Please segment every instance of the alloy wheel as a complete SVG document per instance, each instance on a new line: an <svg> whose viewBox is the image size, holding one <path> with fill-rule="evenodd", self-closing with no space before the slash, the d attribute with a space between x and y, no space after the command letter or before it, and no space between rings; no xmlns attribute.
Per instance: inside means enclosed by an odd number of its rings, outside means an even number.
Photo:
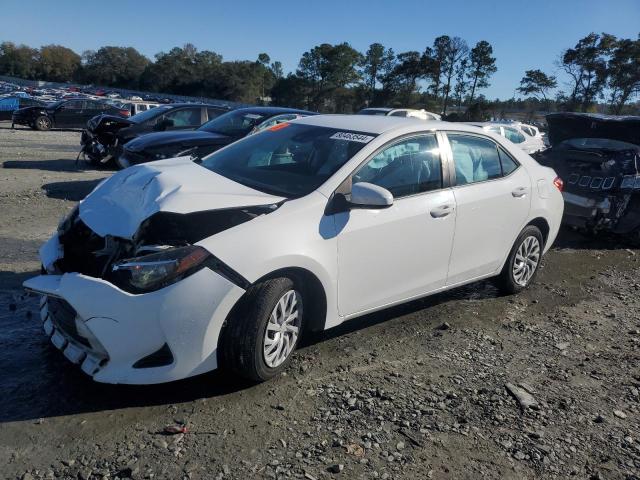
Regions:
<svg viewBox="0 0 640 480"><path fill-rule="evenodd" d="M40 129L44 130L48 130L50 127L50 121L45 117L39 117L37 120L37 125Z"/></svg>
<svg viewBox="0 0 640 480"><path fill-rule="evenodd" d="M302 319L302 300L300 294L294 290L288 290L281 297L274 308L269 318L264 335L263 346L264 361L269 368L276 368L284 362L295 348L300 331Z"/></svg>
<svg viewBox="0 0 640 480"><path fill-rule="evenodd" d="M518 248L513 264L512 274L515 282L522 287L526 286L534 275L539 263L541 250L538 238L534 236L527 236L522 242Z"/></svg>

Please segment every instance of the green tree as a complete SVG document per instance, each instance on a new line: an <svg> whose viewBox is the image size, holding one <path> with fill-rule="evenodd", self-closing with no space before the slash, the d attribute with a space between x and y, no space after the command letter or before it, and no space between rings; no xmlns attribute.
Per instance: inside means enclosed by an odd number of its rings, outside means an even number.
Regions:
<svg viewBox="0 0 640 480"><path fill-rule="evenodd" d="M272 100L277 105L303 109L312 108L311 103L311 98L313 88L309 81L299 75L289 74L288 76L277 79L271 91Z"/></svg>
<svg viewBox="0 0 640 480"><path fill-rule="evenodd" d="M361 78L356 68L361 62L362 55L345 42L338 45L322 44L304 53L299 63L297 74L308 82L312 87L312 95L311 102L312 108L319 109L324 108L335 109L337 90L353 85Z"/></svg>
<svg viewBox="0 0 640 480"><path fill-rule="evenodd" d="M70 49L59 45L48 45L40 48L36 67L37 75L40 78L56 82L68 82L73 80L80 66L81 59L79 55Z"/></svg>
<svg viewBox="0 0 640 480"><path fill-rule="evenodd" d="M106 46L94 51L87 51L83 53L83 65L79 77L82 81L98 85L113 86L127 88L137 88L139 85L139 80L146 68L150 63L149 59L138 52L135 48L129 47Z"/></svg>
<svg viewBox="0 0 640 480"><path fill-rule="evenodd" d="M614 36L604 33L600 35L595 33L591 33L585 37L579 40L574 48L570 48L563 52L559 65L569 76L571 80L571 91L568 106L571 110L579 107L583 111L587 111L597 97L601 94L606 86L608 74L607 62L608 56L615 44L616 40Z"/></svg>
<svg viewBox="0 0 640 480"><path fill-rule="evenodd" d="M455 75L456 83L454 89L454 95L457 100L458 108L462 105L464 98L467 93L470 83L469 79L470 59L468 58L463 58L458 64L456 68L456 77ZM474 94L472 89L471 96Z"/></svg>
<svg viewBox="0 0 640 480"><path fill-rule="evenodd" d="M551 76L546 74L537 68L536 70L527 70L524 77L520 80L520 85L517 89L518 92L526 96L532 96L536 97L541 96L544 101L546 101L548 92L557 87L557 81L555 76Z"/></svg>
<svg viewBox="0 0 640 480"><path fill-rule="evenodd" d="M265 89L271 87L273 83L273 72L269 69L269 64L271 60L270 56L266 53L260 53L257 60L258 64L262 67L262 71L261 94L261 98L265 98ZM267 87L267 83L271 84Z"/></svg>
<svg viewBox="0 0 640 480"><path fill-rule="evenodd" d="M446 35L443 35L436 38L433 43L433 48L427 48L424 53L431 57L433 66L430 75L433 95L436 100L440 94L440 89L443 83L443 72L444 74L443 66L445 63L451 41L450 37Z"/></svg>
<svg viewBox="0 0 640 480"><path fill-rule="evenodd" d="M275 79L279 79L283 78L284 74L282 63L279 61L273 61L275 62L271 63L270 68L275 78Z"/></svg>
<svg viewBox="0 0 640 480"><path fill-rule="evenodd" d="M413 105L412 98L419 89L419 80L427 78L430 70L430 59L426 56L417 51L400 52L396 58L396 63L393 69L386 77L385 81L388 88L391 88L405 107Z"/></svg>
<svg viewBox="0 0 640 480"><path fill-rule="evenodd" d="M444 83L443 96L444 94L443 107L443 114L446 114L449 99L451 91L452 83L457 66L460 61L468 55L469 51L468 47L465 41L458 37L452 37L447 43L444 50L446 54L440 68L443 73Z"/></svg>
<svg viewBox="0 0 640 480"><path fill-rule="evenodd" d="M373 101L375 97L377 84L383 82L385 78L392 70L394 66L395 55L392 49L386 49L381 43L372 43L369 47L362 60L362 75L369 94L369 102Z"/></svg>
<svg viewBox="0 0 640 480"><path fill-rule="evenodd" d="M637 40L623 39L617 41L614 48L608 65L609 73L609 78L610 100L614 114L620 114L627 102L640 93L640 34Z"/></svg>
<svg viewBox="0 0 640 480"><path fill-rule="evenodd" d="M35 78L37 71L38 50L29 47L25 45L17 45L11 42L4 42L0 44L0 74L30 79Z"/></svg>
<svg viewBox="0 0 640 480"><path fill-rule="evenodd" d="M497 71L496 62L496 58L492 56L493 49L489 42L482 40L477 43L471 50L469 58L470 65L469 74L471 81L471 89L469 102L473 101L475 94L478 89L489 87L489 77Z"/></svg>
<svg viewBox="0 0 640 480"><path fill-rule="evenodd" d="M156 61L148 65L141 78L142 87L155 91L160 91L188 95L202 95L208 89L215 87L214 82L222 61L222 57L214 52L208 51L199 52L193 44L187 44L182 47L174 47L168 52L161 52L156 55Z"/></svg>

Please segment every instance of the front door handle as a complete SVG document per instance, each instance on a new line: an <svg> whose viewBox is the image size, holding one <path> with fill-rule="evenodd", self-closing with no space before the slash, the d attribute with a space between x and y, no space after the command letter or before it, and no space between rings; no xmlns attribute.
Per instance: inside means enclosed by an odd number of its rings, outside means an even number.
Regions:
<svg viewBox="0 0 640 480"><path fill-rule="evenodd" d="M430 213L433 218L442 218L447 216L452 213L454 209L453 205L446 204L437 207L431 210Z"/></svg>
<svg viewBox="0 0 640 480"><path fill-rule="evenodd" d="M524 197L527 193L527 188L525 187L519 187L512 191L512 196L516 198L520 198Z"/></svg>

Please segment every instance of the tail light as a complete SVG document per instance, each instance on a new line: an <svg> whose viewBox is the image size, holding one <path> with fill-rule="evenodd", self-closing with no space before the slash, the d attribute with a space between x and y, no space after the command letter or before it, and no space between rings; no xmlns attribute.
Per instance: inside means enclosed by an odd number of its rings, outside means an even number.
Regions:
<svg viewBox="0 0 640 480"><path fill-rule="evenodd" d="M127 117L131 116L130 115L130 111L126 109L121 109L123 110L119 110L120 115Z"/></svg>
<svg viewBox="0 0 640 480"><path fill-rule="evenodd" d="M560 177L556 177L553 181L554 186L561 192L562 192L564 187L564 183L562 179Z"/></svg>

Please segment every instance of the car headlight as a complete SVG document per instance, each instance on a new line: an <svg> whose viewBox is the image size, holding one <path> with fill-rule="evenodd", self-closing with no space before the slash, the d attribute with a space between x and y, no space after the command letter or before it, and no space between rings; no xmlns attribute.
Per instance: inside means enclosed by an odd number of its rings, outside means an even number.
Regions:
<svg viewBox="0 0 640 480"><path fill-rule="evenodd" d="M154 153L154 158L157 159L163 159L167 158L167 155L163 153L156 153L155 155Z"/></svg>
<svg viewBox="0 0 640 480"><path fill-rule="evenodd" d="M113 283L124 290L133 293L142 293L157 290L174 283L187 276L194 273L202 268L211 256L207 250L199 246L186 246L184 247L171 248L161 252L134 258L123 260L113 265L111 274Z"/></svg>

